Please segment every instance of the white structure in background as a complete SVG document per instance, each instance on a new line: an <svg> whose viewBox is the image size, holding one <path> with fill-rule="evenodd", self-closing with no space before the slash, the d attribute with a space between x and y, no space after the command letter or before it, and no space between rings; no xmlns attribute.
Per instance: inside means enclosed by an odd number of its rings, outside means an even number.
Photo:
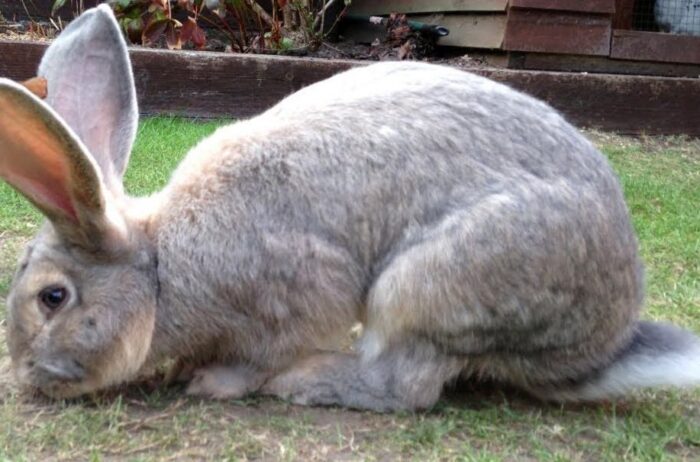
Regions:
<svg viewBox="0 0 700 462"><path fill-rule="evenodd" d="M657 0L655 7L655 20L661 30L677 34L683 34L700 36L700 0Z"/></svg>

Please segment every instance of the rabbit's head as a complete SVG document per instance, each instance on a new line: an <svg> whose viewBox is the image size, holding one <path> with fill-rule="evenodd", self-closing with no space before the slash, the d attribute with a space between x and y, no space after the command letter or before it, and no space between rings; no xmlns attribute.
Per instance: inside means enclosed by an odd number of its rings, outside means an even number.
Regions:
<svg viewBox="0 0 700 462"><path fill-rule="evenodd" d="M123 192L122 179L135 134L138 119L133 78L125 44L111 10L104 5L87 12L72 23L48 49L39 67L39 76L46 79L49 88L45 103L22 86L6 79L0 79L0 175L49 219L22 257L7 301L8 345L15 372L20 382L35 387L54 397L74 396L124 380L134 375L142 365L149 350L155 315L157 283L155 255L146 235L144 220L133 218Z"/></svg>

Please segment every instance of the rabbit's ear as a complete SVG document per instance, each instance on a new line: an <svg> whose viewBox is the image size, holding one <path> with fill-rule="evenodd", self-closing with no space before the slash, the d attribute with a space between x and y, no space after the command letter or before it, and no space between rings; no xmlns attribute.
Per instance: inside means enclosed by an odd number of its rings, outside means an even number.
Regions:
<svg viewBox="0 0 700 462"><path fill-rule="evenodd" d="M47 103L53 108L78 136L98 163L106 185L114 193L122 192L122 177L126 168L137 128L138 114L133 75L125 43L116 20L109 6L103 4L84 13L67 27L46 51L39 67L38 76L46 79L48 84Z"/></svg>
<svg viewBox="0 0 700 462"><path fill-rule="evenodd" d="M0 79L0 170L0 176L26 197L50 219L58 233L75 244L98 248L106 238L111 238L115 225L107 218L105 196L99 171L85 147L71 130L51 108L21 85L7 79Z"/></svg>

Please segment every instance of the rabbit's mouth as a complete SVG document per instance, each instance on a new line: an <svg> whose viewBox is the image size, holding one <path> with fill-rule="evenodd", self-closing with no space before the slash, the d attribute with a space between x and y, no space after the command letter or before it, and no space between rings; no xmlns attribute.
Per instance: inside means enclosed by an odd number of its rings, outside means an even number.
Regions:
<svg viewBox="0 0 700 462"><path fill-rule="evenodd" d="M27 361L17 372L18 379L23 385L31 387L52 398L70 398L85 393L88 387L87 370L81 363L76 360L59 358L39 361Z"/></svg>
<svg viewBox="0 0 700 462"><path fill-rule="evenodd" d="M53 361L41 362L34 364L34 374L39 379L38 382L52 382L56 381L73 383L83 381L86 375L85 369L77 360L55 360Z"/></svg>

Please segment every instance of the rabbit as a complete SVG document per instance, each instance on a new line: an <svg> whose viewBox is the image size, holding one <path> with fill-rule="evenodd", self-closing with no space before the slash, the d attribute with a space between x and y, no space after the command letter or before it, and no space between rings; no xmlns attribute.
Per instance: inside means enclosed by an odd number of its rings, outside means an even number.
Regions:
<svg viewBox="0 0 700 462"><path fill-rule="evenodd" d="M109 7L98 5L71 23L46 51L37 73L49 83L44 102L8 78L0 81L0 175L44 214L48 220L21 257L7 301L8 346L17 382L55 398L74 397L129 381L156 365L172 359L193 369L188 394L217 399L234 399L256 392L307 405L332 405L383 412L428 409L437 402L445 385L459 378L492 379L509 383L545 401L592 401L622 397L638 388L667 385L690 387L700 382L700 342L691 332L666 324L639 320L645 284L637 244L619 182L603 155L557 112L544 103L491 80L448 67L416 62L388 62L356 67L298 91L255 118L222 127L191 149L164 189L148 197L129 197L121 184L136 131L138 115L133 76L125 44ZM354 350L334 347L358 321L364 327Z"/></svg>
<svg viewBox="0 0 700 462"><path fill-rule="evenodd" d="M700 0L656 0L654 11L656 23L662 31L678 34L694 35L696 36L700 35Z"/></svg>

